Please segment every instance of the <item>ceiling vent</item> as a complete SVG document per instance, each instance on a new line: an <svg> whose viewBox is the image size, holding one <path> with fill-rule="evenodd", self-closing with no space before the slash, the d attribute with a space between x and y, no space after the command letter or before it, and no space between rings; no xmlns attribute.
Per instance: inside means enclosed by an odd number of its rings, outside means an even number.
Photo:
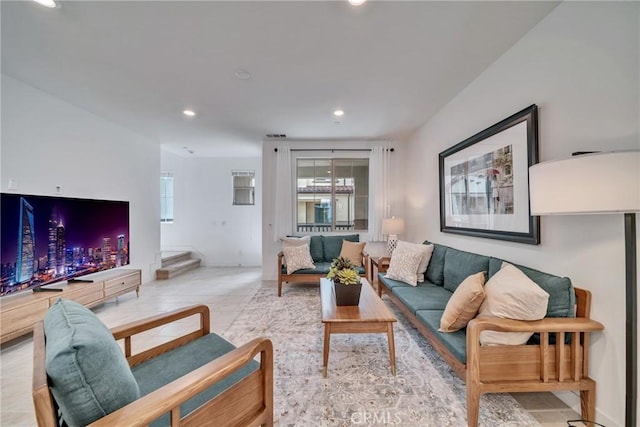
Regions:
<svg viewBox="0 0 640 427"><path fill-rule="evenodd" d="M286 134L266 134L266 138L272 138L270 139L277 138L286 138Z"/></svg>

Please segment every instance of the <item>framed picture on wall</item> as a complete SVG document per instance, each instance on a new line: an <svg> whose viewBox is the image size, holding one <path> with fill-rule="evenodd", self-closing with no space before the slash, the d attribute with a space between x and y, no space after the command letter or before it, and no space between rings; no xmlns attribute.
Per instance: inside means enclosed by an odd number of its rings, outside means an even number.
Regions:
<svg viewBox="0 0 640 427"><path fill-rule="evenodd" d="M528 168L538 162L537 105L532 105L519 112L468 138L439 154L440 214L441 232L504 240L530 244L539 244L539 218L530 215Z"/></svg>

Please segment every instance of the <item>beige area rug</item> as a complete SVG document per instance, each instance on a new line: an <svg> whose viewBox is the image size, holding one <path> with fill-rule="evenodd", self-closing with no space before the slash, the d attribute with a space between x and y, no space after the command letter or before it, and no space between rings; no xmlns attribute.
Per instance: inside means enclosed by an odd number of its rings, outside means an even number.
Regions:
<svg viewBox="0 0 640 427"><path fill-rule="evenodd" d="M277 426L434 426L466 426L466 386L390 301L386 300L398 319L394 327L397 365L397 376L391 375L386 334L332 335L327 379L322 377L323 327L321 321L319 289L314 285L286 286L282 297L278 298L274 289L260 288L223 335L232 342L239 345L259 336L270 337L274 346L274 415ZM488 427L505 426L538 426L538 422L508 394L488 394L481 397L480 425Z"/></svg>

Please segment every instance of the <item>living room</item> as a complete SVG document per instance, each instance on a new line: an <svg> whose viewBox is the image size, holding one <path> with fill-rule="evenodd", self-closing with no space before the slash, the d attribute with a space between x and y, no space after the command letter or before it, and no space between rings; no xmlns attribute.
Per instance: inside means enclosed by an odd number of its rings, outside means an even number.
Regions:
<svg viewBox="0 0 640 427"><path fill-rule="evenodd" d="M494 256L572 279L575 285L593 292L591 317L604 325L604 331L591 337L590 376L597 382L596 421L609 426L625 425L625 301L624 230L621 215L554 216L541 218L540 246L441 233L437 154L534 103L539 107L539 158L541 162L566 158L576 151L635 150L639 149L639 32L640 10L637 2L562 2L541 14L535 22L444 100L406 135L340 139L326 133L302 138L290 129L269 129L292 137L260 140L258 144L240 144L225 152L214 147L208 156L191 156L184 147L191 148L158 122L156 133L140 134L137 122L149 121L144 112L119 123L108 115L109 105L90 111L73 98L81 96L93 68L110 67L97 56L87 58L86 81L52 81L49 87L38 87L38 71L47 65L38 57L21 55L21 42L12 37L10 20L28 8L28 23L45 25L46 15L33 4L2 4L2 123L1 168L2 192L130 201L131 267L142 270L142 283L150 282L160 264L161 248L193 248L202 254L205 266L262 266L262 281L276 281L276 258L281 246L274 240L276 173L276 147L319 149L319 157L336 149L366 149L380 143L392 147L391 212L406 220L406 232L399 238L417 243L427 239L464 250ZM169 168L176 173L176 215L189 220L160 226L158 176ZM232 210L230 179L232 170L253 170L257 179L255 205ZM557 393L572 408L580 408L579 399L574 393ZM163 130L169 131L174 142L161 149L157 141ZM74 4L64 4L54 12L72 13ZM132 76L147 76L147 70L130 70ZM481 61L483 52L466 52ZM199 139L206 139L206 130L199 129ZM431 95L415 87L426 99ZM111 87L118 97L120 88Z"/></svg>

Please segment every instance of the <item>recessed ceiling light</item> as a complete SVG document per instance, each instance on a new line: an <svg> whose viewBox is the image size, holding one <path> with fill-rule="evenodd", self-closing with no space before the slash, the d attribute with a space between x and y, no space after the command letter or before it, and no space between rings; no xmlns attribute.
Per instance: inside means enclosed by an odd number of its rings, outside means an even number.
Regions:
<svg viewBox="0 0 640 427"><path fill-rule="evenodd" d="M342 110L335 110L333 113L334 115L339 117L344 115L344 111Z"/></svg>
<svg viewBox="0 0 640 427"><path fill-rule="evenodd" d="M55 1L56 0L33 0L36 2L41 5L45 7L51 8L55 8L57 5Z"/></svg>
<svg viewBox="0 0 640 427"><path fill-rule="evenodd" d="M191 117L195 116L197 114L194 111L190 110L186 109L188 110L184 110L183 113L185 115Z"/></svg>
<svg viewBox="0 0 640 427"><path fill-rule="evenodd" d="M363 4L366 0L348 0L349 3L354 6L358 6Z"/></svg>
<svg viewBox="0 0 640 427"><path fill-rule="evenodd" d="M247 80L251 78L251 74L246 70L242 69L237 69L235 72L235 76L239 79L243 80Z"/></svg>

